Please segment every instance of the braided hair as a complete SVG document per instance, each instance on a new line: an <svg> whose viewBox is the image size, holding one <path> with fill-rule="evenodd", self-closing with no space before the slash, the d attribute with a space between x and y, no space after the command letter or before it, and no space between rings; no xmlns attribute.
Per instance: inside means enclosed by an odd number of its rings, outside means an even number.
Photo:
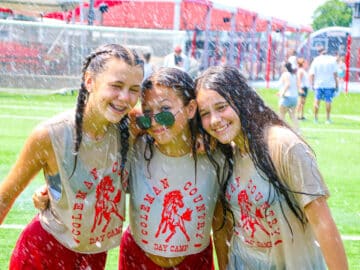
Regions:
<svg viewBox="0 0 360 270"><path fill-rule="evenodd" d="M140 65L143 70L143 61L135 51L118 44L108 44L99 47L85 58L82 69L82 74L81 85L78 93L75 118L75 129L76 131L74 143L74 157L75 155L74 167L69 179L73 176L76 168L78 158L78 154L82 139L82 132L83 116L89 95L85 85L85 75L87 71L97 74L105 70L107 62L114 57L120 59L129 65L134 66ZM121 179L123 179L123 173L127 159L127 153L129 149L129 131L128 127L129 121L127 115L117 124L120 134L119 150L121 155L120 170L121 168Z"/></svg>

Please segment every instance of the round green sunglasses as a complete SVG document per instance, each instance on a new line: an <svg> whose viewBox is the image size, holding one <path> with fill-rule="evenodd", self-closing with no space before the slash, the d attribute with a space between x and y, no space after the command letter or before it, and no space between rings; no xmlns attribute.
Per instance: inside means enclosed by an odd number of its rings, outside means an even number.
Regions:
<svg viewBox="0 0 360 270"><path fill-rule="evenodd" d="M139 127L144 130L146 130L150 128L152 123L152 116L156 122L161 125L168 127L170 127L174 124L175 120L175 116L172 112L168 111L163 111L153 115L144 115L136 117L136 122Z"/></svg>

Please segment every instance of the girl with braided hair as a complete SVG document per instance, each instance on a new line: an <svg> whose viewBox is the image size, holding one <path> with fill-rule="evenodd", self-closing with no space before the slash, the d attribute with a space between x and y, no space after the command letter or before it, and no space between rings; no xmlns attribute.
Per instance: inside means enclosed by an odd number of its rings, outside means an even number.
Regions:
<svg viewBox="0 0 360 270"><path fill-rule="evenodd" d="M223 230L214 230L214 240L217 251L220 269L236 270L289 269L327 269L348 269L347 260L341 238L326 201L329 192L319 171L313 151L305 141L270 109L249 85L244 77L236 68L228 66L218 66L207 69L196 81L196 98L203 128L205 147L210 156L209 137L216 138L219 147L223 149L232 175L224 183L222 189L230 215L224 216L228 226L223 226ZM222 211L215 213L215 220L224 220ZM233 151L227 150L233 147Z"/></svg>
<svg viewBox="0 0 360 270"><path fill-rule="evenodd" d="M108 44L98 48L86 58L83 66L81 87L79 91L76 109L61 114L39 125L29 136L14 166L0 185L0 224L1 224L15 200L35 176L42 170L45 178L50 200L49 207L28 224L18 240L12 255L9 269L105 269L106 251L119 245L122 232L122 224L125 214L125 190L128 172L127 158L129 145L128 113L135 105L140 95L143 72L143 62L136 53L120 45Z"/></svg>

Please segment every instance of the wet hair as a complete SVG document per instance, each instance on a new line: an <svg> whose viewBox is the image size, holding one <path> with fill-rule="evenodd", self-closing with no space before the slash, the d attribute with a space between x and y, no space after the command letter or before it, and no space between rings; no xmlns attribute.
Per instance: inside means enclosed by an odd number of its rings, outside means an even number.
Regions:
<svg viewBox="0 0 360 270"><path fill-rule="evenodd" d="M82 132L83 116L89 95L89 93L86 88L85 81L85 74L87 71L91 72L94 76L106 70L108 61L114 58L120 59L130 66L139 66L143 69L143 61L136 52L118 44L107 44L97 48L85 58L82 69L82 78L77 100L75 120L75 127L76 131L74 143L74 152L75 158L74 167L69 179L71 178L74 173L76 168L79 150L82 139ZM126 115L117 125L120 132L120 138L119 149L121 156L120 168L121 170L121 180L123 177L123 172L127 158L127 153L129 149L129 131L128 127L129 121Z"/></svg>
<svg viewBox="0 0 360 270"><path fill-rule="evenodd" d="M240 118L241 126L241 130L248 142L245 148L256 167L262 174L267 177L270 184L269 188L272 193L272 186L275 193L274 199L282 196L294 214L300 221L303 225L307 222L305 214L297 203L292 198L293 193L306 194L304 193L290 190L281 180L270 157L269 150L263 136L266 128L273 125L282 126L291 129L274 111L264 104L262 99L249 85L246 79L235 67L225 66L209 67L196 81L196 91L203 89L210 89L215 91L223 97L230 105ZM228 165L232 171L233 159L233 154L228 150L223 152L226 157ZM200 131L204 132L205 141L205 148L209 149L210 135L201 128ZM222 191L225 192L229 178L229 174L223 184ZM280 205L282 212L291 231L291 227L284 213L281 200L280 198ZM297 135L305 144L301 137Z"/></svg>
<svg viewBox="0 0 360 270"><path fill-rule="evenodd" d="M295 70L296 72L295 68L294 70L291 63L290 62L286 62L288 63L285 63L285 66L286 70L292 74L295 74Z"/></svg>
<svg viewBox="0 0 360 270"><path fill-rule="evenodd" d="M187 106L191 100L195 100L195 95L194 82L192 78L185 72L177 68L165 68L165 67L157 70L149 77L143 82L142 87L142 94L159 86L162 86L168 88L173 89L179 98L181 98L184 106ZM196 152L196 142L198 131L198 122L196 117L188 120L191 134L191 149L195 162L195 174L196 172L197 157ZM150 162L153 156L153 147L154 139L148 135L146 135L146 145L144 155L145 160L148 162L148 172Z"/></svg>
<svg viewBox="0 0 360 270"><path fill-rule="evenodd" d="M144 60L147 62L149 62L151 57L151 53L147 52L148 53L144 53L143 56Z"/></svg>

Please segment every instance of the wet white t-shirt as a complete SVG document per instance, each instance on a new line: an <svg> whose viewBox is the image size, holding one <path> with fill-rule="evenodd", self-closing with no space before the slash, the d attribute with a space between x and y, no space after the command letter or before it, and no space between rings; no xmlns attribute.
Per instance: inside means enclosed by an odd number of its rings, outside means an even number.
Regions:
<svg viewBox="0 0 360 270"><path fill-rule="evenodd" d="M76 168L71 179L70 177L74 167L73 145L75 133L75 111L70 111L52 119L44 124L48 127L60 174L46 177L50 198L50 207L41 213L40 220L43 228L54 236L64 246L74 251L84 253L97 253L109 250L120 245L123 223L125 216L126 193L120 178L119 151L118 147L119 139L119 133L115 125L110 125L104 137L98 141L93 140L84 134L80 148ZM124 175L128 175L128 166Z"/></svg>
<svg viewBox="0 0 360 270"><path fill-rule="evenodd" d="M139 138L134 147L134 156L131 166L129 185L130 201L130 226L131 232L137 244L145 251L152 254L165 257L176 257L199 253L205 249L210 243L210 234L214 209L218 198L219 186L215 169L205 155L198 155L197 173L195 178L195 161L189 154L179 157L170 157L163 154L155 147L152 159L149 164L144 158L145 138ZM214 157L218 159L219 153Z"/></svg>
<svg viewBox="0 0 360 270"><path fill-rule="evenodd" d="M265 176L255 168L254 164L248 155L242 156L237 151L233 177L227 188L226 197L231 205L235 220L234 235L231 242L228 268L233 270L244 269L260 270L267 269L326 269L323 257L319 246L316 241L313 231L308 223L303 226L290 209L283 198L276 193L274 187L270 184ZM328 196L328 191L318 170L316 162L308 147L287 129L279 127L272 127L268 139L270 154L281 179L289 189L296 191L323 196ZM309 203L319 196L296 194L292 198L296 200L302 210Z"/></svg>

